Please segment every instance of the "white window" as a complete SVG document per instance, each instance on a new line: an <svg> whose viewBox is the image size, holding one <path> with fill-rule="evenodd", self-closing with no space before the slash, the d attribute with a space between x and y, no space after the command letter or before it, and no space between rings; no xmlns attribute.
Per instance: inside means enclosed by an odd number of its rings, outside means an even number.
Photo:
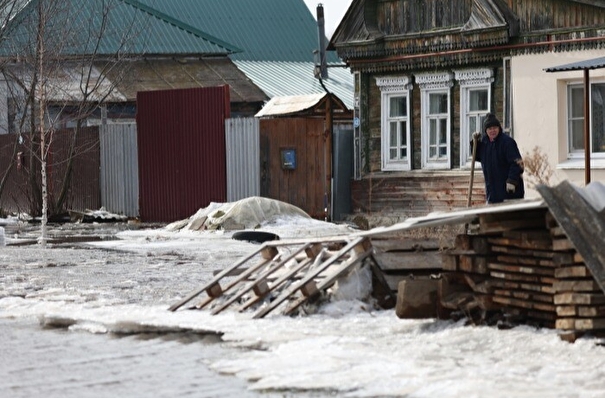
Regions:
<svg viewBox="0 0 605 398"><path fill-rule="evenodd" d="M397 77L380 77L376 78L376 82L381 91L381 166L382 170L411 170L411 143L410 94L411 86L409 78L405 76L399 76Z"/></svg>
<svg viewBox="0 0 605 398"><path fill-rule="evenodd" d="M568 152L570 158L583 158L585 153L584 136L584 86L581 84L570 84L567 92L568 102L567 122L568 130ZM591 155L597 158L605 158L605 83L593 83L590 87L590 138L589 142Z"/></svg>
<svg viewBox="0 0 605 398"><path fill-rule="evenodd" d="M451 100L450 89L453 85L453 75L447 72L446 73L430 74L420 74L415 77L421 89L421 113L422 117L421 122L421 131L422 169L447 169L451 168L451 127L450 102Z"/></svg>
<svg viewBox="0 0 605 398"><path fill-rule="evenodd" d="M460 167L470 166L471 157L470 148L470 142L472 135L475 131L481 132L485 115L490 111L491 97L491 84L494 80L493 75L493 70L489 69L469 69L463 70L455 71L455 77L460 85Z"/></svg>

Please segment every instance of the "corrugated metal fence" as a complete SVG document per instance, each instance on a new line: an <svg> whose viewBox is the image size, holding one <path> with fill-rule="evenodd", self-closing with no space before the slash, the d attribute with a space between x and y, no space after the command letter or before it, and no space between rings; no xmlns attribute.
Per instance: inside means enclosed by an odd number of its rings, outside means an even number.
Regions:
<svg viewBox="0 0 605 398"><path fill-rule="evenodd" d="M226 176L225 119L229 117L229 86L189 89L142 92L137 93L137 136L139 167L139 187L140 193L139 210L142 221L167 222L188 218L200 209L208 206L210 202L226 202Z"/></svg>
<svg viewBox="0 0 605 398"><path fill-rule="evenodd" d="M101 154L100 177L101 202L103 207L110 212L136 218L139 214L139 208L138 204L139 194L137 144L137 134L136 123L128 124L106 125L100 127L100 150Z"/></svg>
<svg viewBox="0 0 605 398"><path fill-rule="evenodd" d="M235 118L225 120L227 175L227 201L230 202L253 196L260 196L260 165L259 142L259 120L255 118Z"/></svg>

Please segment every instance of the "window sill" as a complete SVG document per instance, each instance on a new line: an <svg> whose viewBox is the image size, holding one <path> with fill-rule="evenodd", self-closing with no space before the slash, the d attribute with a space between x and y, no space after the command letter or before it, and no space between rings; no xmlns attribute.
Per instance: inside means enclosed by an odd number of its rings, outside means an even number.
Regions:
<svg viewBox="0 0 605 398"><path fill-rule="evenodd" d="M585 168L585 159L569 159L565 161L558 164L555 168L562 170L577 170ZM591 169L605 169L605 158L600 158L596 159L592 158L590 165Z"/></svg>

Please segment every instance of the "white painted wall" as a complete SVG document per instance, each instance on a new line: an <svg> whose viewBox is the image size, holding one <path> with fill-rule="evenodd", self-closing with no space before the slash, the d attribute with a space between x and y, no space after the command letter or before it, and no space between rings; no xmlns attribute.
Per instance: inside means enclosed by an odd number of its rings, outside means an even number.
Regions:
<svg viewBox="0 0 605 398"><path fill-rule="evenodd" d="M604 56L602 51L582 51L584 52L552 53L518 56L511 59L512 107L514 136L523 157L532 152L537 145L546 156L555 174L551 182L555 185L562 180L568 180L580 186L584 186L584 159L570 161L567 157L567 126L566 117L567 113L566 88L568 83L583 83L583 71L547 73L543 69ZM591 164L591 181L605 182L605 160L593 160ZM590 70L591 81L605 81L605 69ZM538 197L538 193L528 184L526 197Z"/></svg>

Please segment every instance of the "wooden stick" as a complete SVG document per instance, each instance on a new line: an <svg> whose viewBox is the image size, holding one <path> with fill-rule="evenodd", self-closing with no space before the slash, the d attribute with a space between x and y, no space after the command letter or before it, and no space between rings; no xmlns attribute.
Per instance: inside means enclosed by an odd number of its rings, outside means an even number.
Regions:
<svg viewBox="0 0 605 398"><path fill-rule="evenodd" d="M475 163L476 159L477 143L477 138L473 136L472 160L471 165L471 173L469 186L468 193L467 203L467 207L471 207L472 199L472 192L474 180Z"/></svg>

